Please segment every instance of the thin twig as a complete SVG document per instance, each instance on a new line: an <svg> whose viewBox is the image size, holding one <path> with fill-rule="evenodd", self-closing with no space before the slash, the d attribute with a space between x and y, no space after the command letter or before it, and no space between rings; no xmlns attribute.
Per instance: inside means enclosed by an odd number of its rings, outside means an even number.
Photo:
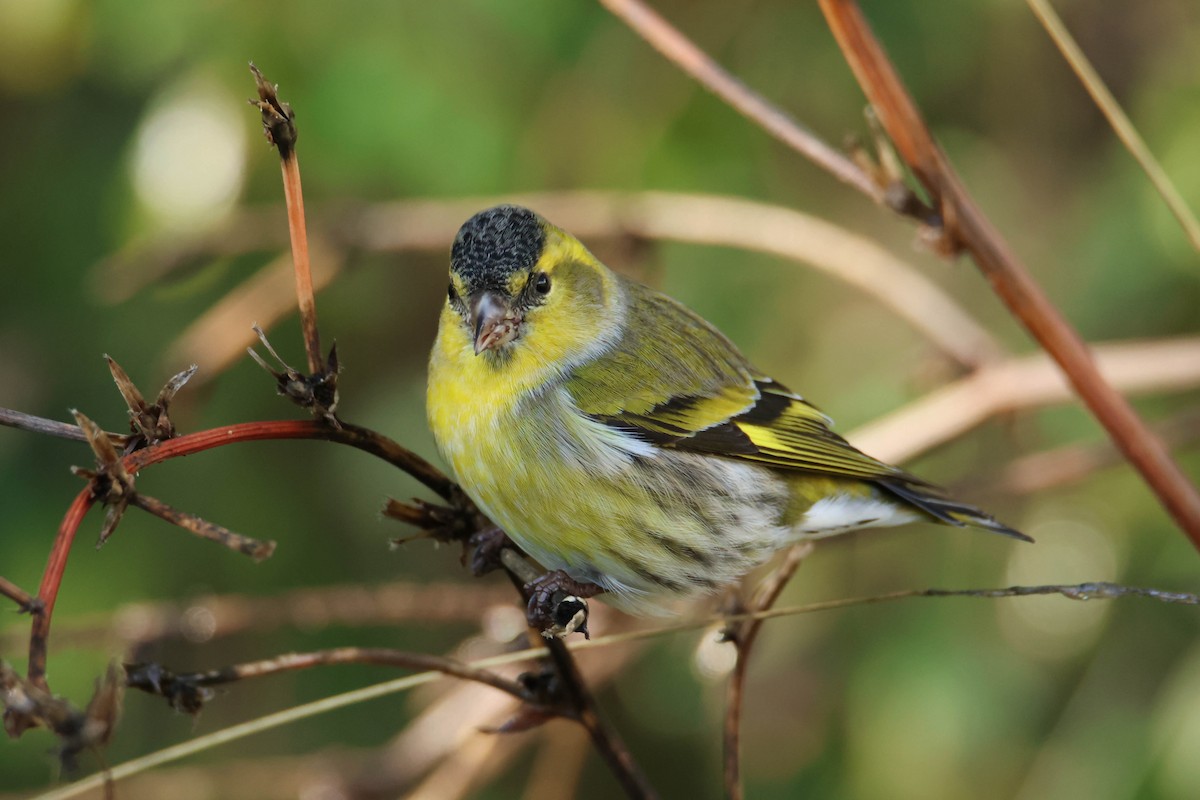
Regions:
<svg viewBox="0 0 1200 800"><path fill-rule="evenodd" d="M554 638L546 640L547 648L560 678L563 682L579 721L588 732L595 748L630 798L657 798L658 796L618 733L600 717L593 697L563 639Z"/></svg>
<svg viewBox="0 0 1200 800"><path fill-rule="evenodd" d="M424 671L433 671L496 688L524 702L531 702L529 692L519 683L482 668L474 667L453 659L386 648L343 647L313 652L285 654L272 658L193 673L171 673L156 665L130 665L128 686L168 697L181 687L205 688L287 672L331 665L370 664Z"/></svg>
<svg viewBox="0 0 1200 800"><path fill-rule="evenodd" d="M1106 382L1084 342L976 205L927 128L917 108L854 0L819 0L821 8L847 60L902 157L941 210L947 254L965 247L1011 312L1057 362L1084 403L1139 472L1195 547L1200 548L1200 493L1124 397Z"/></svg>
<svg viewBox="0 0 1200 800"><path fill-rule="evenodd" d="M1177 189L1091 63L1047 0L1026 0L1028 5L1125 147L1136 160L1183 229L1193 248L1200 250L1200 223Z"/></svg>
<svg viewBox="0 0 1200 800"><path fill-rule="evenodd" d="M819 165L840 181L849 185L881 204L886 201L886 192L859 165L838 150L829 145L787 114L756 93L724 69L663 18L639 0L600 0L601 4L619 18L669 60L718 97L774 137Z"/></svg>
<svg viewBox="0 0 1200 800"><path fill-rule="evenodd" d="M236 533L224 527L206 520L196 515L175 508L155 498L139 493L134 493L130 498L130 503L201 538L216 542L230 549L248 556L257 561L264 560L272 555L276 547L276 542L270 540L262 541Z"/></svg>
<svg viewBox="0 0 1200 800"><path fill-rule="evenodd" d="M22 612L31 613L38 609L38 602L36 598L14 583L3 577L0 577L0 594L14 601Z"/></svg>
<svg viewBox="0 0 1200 800"><path fill-rule="evenodd" d="M741 724L746 678L750 653L762 625L762 620L756 618L732 624L725 629L725 636L736 648L736 662L727 684L723 742L723 758L726 795L730 800L741 800L745 794L741 774ZM786 554L781 564L773 570L757 588L747 610L751 612L762 612L772 607L802 562L814 549L813 543L809 542L793 546Z"/></svg>

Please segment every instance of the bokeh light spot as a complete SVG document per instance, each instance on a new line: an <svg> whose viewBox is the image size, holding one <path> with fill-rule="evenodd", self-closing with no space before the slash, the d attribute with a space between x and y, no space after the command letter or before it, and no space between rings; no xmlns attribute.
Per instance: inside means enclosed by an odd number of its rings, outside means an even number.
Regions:
<svg viewBox="0 0 1200 800"><path fill-rule="evenodd" d="M246 145L242 120L236 115L242 106L237 99L208 88L171 90L166 102L154 108L143 121L137 136L131 167L133 184L139 201L150 215L163 225L187 227L202 225L230 208L242 185L246 158Z"/></svg>

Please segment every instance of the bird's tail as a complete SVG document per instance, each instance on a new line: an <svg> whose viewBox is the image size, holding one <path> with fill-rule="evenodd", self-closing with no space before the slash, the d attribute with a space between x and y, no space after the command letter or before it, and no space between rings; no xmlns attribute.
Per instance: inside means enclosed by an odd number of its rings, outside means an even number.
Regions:
<svg viewBox="0 0 1200 800"><path fill-rule="evenodd" d="M1034 541L1031 537L1000 522L979 508L953 500L943 495L939 488L919 483L911 483L900 480L881 480L876 483L883 489L905 502L942 522L960 527L971 526L1030 542Z"/></svg>

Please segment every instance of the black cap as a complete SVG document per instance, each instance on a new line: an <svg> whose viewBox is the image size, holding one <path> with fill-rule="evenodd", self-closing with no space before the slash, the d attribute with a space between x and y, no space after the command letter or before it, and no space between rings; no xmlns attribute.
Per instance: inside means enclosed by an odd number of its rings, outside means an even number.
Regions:
<svg viewBox="0 0 1200 800"><path fill-rule="evenodd" d="M513 205L501 205L478 213L469 219L460 229L453 244L451 254L451 269L461 277L471 292L489 289L504 289L513 273L530 270L540 257L545 241L545 235L540 218L528 209Z"/></svg>

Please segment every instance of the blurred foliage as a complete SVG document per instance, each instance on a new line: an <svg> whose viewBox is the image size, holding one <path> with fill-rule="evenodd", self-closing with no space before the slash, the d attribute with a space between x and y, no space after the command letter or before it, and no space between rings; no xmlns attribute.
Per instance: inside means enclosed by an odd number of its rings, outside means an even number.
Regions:
<svg viewBox="0 0 1200 800"><path fill-rule="evenodd" d="M912 248L913 232L780 146L694 85L595 4L560 0L318 3L84 0L0 0L0 405L55 418L76 406L115 431L125 416L100 356L110 352L149 393L185 364L165 362L170 345L198 316L265 264L267 256L212 260L113 304L97 262L142 236L203 228L244 207L280 202L278 167L244 101L253 88L244 64L252 56L297 110L306 196L314 220L346 200L495 195L550 188L676 189L741 195L813 212L886 244L943 284L1017 353L1033 349L969 265L947 265ZM750 798L1192 798L1200 795L1200 648L1195 611L1136 601L1081 605L1054 598L1007 601L915 601L770 622L757 650L744 726ZM1195 333L1200 327L1198 258L1021 2L870 2L864 8L976 197L1082 332L1093 340ZM417 492L414 482L361 454L316 443L279 442L215 451L148 471L138 485L176 505L251 535L280 540L277 555L259 566L134 513L101 552L80 541L67 573L55 623L65 626L133 601L225 593L263 595L319 584L465 579L454 555L419 543L389 554L385 541L403 532L377 517L383 498ZM1198 557L1127 467L1031 497L989 496L987 482L1015 455L1102 435L1083 411L1069 407L994 422L913 465L932 480L968 484L999 516L1040 539L1035 548L928 526L830 544L806 562L784 603L906 588L1106 579L1195 590ZM776 259L732 251L662 244L644 252L668 289L718 323L764 367L815 400L848 430L929 390L931 352L908 328L844 286ZM324 337L337 338L345 366L342 414L434 457L423 414L424 363L444 286L444 256L357 255L318 301ZM1190 0L1062 2L1065 19L1193 207L1200 207L1200 7ZM732 70L832 141L863 129L862 99L813 3L661 0L656 6ZM600 698L665 796L719 797L720 681L695 667L696 635L668 637L628 668ZM79 484L66 467L91 461L83 446L0 429L0 574L34 590L59 518ZM244 719L385 677L380 669L344 668L281 677L226 690L196 723L149 697L130 696L109 764ZM211 667L294 649L369 643L441 653L472 632L459 625L279 632L198 645L172 641L148 654L180 669ZM191 762L382 746L419 708L402 695L261 735ZM293 414L258 368L246 360L179 398L175 418L183 430ZM53 774L44 734L0 746L0 785L6 792L45 786ZM82 703L113 652L59 647L50 639L52 687ZM613 782L590 756L578 797L613 797ZM1158 420L1197 403L1197 392L1139 401ZM523 758L482 797L518 796L531 762ZM292 360L302 362L297 322L289 318L271 336ZM1 655L23 669L22 620L7 626ZM1196 451L1182 455L1189 474L1200 473Z"/></svg>

